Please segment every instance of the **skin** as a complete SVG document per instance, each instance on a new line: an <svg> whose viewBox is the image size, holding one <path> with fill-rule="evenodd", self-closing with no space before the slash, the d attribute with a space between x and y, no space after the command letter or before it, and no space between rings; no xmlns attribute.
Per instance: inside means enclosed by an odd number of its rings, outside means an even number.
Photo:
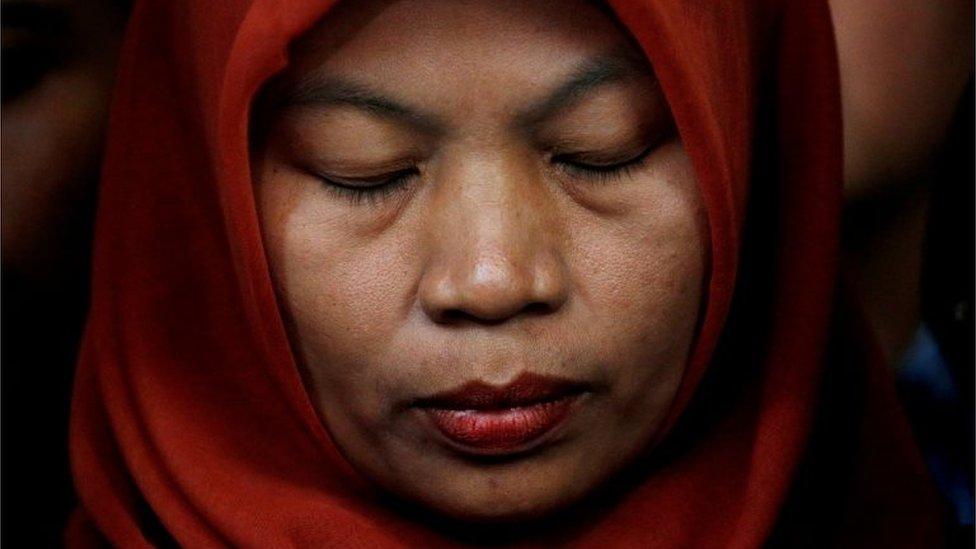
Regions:
<svg viewBox="0 0 976 549"><path fill-rule="evenodd" d="M830 0L839 54L845 146L845 186L850 198L855 199L882 192L894 185L918 179L927 172L933 156L943 141L955 110L973 70L973 3L968 0Z"/></svg>
<svg viewBox="0 0 976 549"><path fill-rule="evenodd" d="M968 80L973 76L973 3L968 0L831 0L830 5L837 38L844 122L845 156L845 193L848 207L845 240L845 269L885 354L893 365L898 365L920 322L920 283L924 237L928 216L929 189L936 154L941 147Z"/></svg>
<svg viewBox="0 0 976 549"><path fill-rule="evenodd" d="M97 176L116 61L126 14L120 3L107 0L4 0L4 91L2 115L2 157L0 161L2 209L2 253L4 271L13 272L40 287L72 286L85 275Z"/></svg>
<svg viewBox="0 0 976 549"><path fill-rule="evenodd" d="M6 476L4 497L17 502L4 510L4 539L31 539L34 545L54 547L64 545L64 527L75 504L68 465L67 430L72 372L88 299L88 267L98 168L115 65L126 16L124 2L113 0L2 0L2 68L3 104L0 113L0 180L3 286L2 313L3 431L5 470L23 472Z"/></svg>
<svg viewBox="0 0 976 549"><path fill-rule="evenodd" d="M646 448L676 393L695 333L707 262L707 226L696 179L653 72L631 40L604 12L586 2L402 0L343 4L296 44L286 73L271 86L255 117L257 143L252 158L256 193L269 263L307 388L335 442L357 470L397 496L461 521L520 521L543 515L582 499ZM450 447L413 401L475 381L502 386L526 372L558 376L585 383L588 389L569 418L546 443L525 453L490 460L475 459ZM366 195L336 186L378 186ZM395 173L405 173L398 186L389 183Z"/></svg>

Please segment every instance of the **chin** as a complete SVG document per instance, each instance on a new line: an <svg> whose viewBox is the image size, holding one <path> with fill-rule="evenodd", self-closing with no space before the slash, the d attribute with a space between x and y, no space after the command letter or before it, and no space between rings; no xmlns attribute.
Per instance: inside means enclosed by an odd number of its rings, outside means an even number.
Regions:
<svg viewBox="0 0 976 549"><path fill-rule="evenodd" d="M490 525L519 524L530 522L544 518L556 512L566 506L560 502L544 496L528 496L523 499L516 498L500 500L494 497L482 499L467 500L460 502L452 502L438 510L440 514L455 521L464 523Z"/></svg>
<svg viewBox="0 0 976 549"><path fill-rule="evenodd" d="M547 464L541 472L528 474L520 466L521 472L501 473L497 470L464 472L458 477L443 475L436 484L422 487L424 493L403 494L410 500L421 503L435 517L460 525L474 526L479 525L522 525L540 520L555 514L576 502L585 495L588 484L576 483L566 484L567 479L575 479L574 475L565 473L559 466ZM486 464L489 469L498 468L499 464Z"/></svg>

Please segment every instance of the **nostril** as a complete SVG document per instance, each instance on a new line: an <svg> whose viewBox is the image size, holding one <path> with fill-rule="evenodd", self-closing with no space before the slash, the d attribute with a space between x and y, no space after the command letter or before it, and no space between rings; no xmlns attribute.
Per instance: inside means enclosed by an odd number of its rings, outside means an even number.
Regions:
<svg viewBox="0 0 976 549"><path fill-rule="evenodd" d="M442 312L435 320L440 323L445 324L458 324L473 323L490 325L499 324L505 321L504 317L492 318L488 318L476 315L461 309L450 309Z"/></svg>
<svg viewBox="0 0 976 549"><path fill-rule="evenodd" d="M549 303L543 302L534 302L529 304L522 309L521 313L530 316L540 316L549 314L555 311L555 307Z"/></svg>
<svg viewBox="0 0 976 549"><path fill-rule="evenodd" d="M470 308L451 308L440 311L434 319L437 323L450 324L459 324L470 323L488 325L495 325L503 323L517 316L542 316L554 312L556 307L544 302L532 302L517 310L513 309L503 311L498 309L490 310L477 310Z"/></svg>

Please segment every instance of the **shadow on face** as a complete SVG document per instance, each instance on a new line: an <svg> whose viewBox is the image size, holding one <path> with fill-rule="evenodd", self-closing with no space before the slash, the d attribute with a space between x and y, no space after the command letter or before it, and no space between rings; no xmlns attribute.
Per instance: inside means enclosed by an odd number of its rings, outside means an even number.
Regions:
<svg viewBox="0 0 976 549"><path fill-rule="evenodd" d="M253 172L268 259L306 386L335 442L356 469L397 496L447 516L468 521L518 521L543 515L580 500L641 451L658 428L678 387L693 340L707 261L706 222L696 180L661 90L643 54L602 8L583 1L559 2L406 0L344 3L294 45L288 70L267 87L254 118Z"/></svg>

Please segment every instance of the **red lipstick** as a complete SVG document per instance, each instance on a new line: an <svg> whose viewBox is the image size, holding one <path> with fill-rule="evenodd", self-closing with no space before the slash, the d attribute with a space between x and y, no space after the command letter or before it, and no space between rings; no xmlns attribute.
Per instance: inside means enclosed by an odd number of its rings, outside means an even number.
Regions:
<svg viewBox="0 0 976 549"><path fill-rule="evenodd" d="M458 388L420 401L419 405L425 412L439 432L451 442L454 447L468 453L487 455L499 455L527 450L562 423L573 410L573 405L585 391L585 386L565 379L526 373L505 386L492 386L479 381L470 382Z"/></svg>

